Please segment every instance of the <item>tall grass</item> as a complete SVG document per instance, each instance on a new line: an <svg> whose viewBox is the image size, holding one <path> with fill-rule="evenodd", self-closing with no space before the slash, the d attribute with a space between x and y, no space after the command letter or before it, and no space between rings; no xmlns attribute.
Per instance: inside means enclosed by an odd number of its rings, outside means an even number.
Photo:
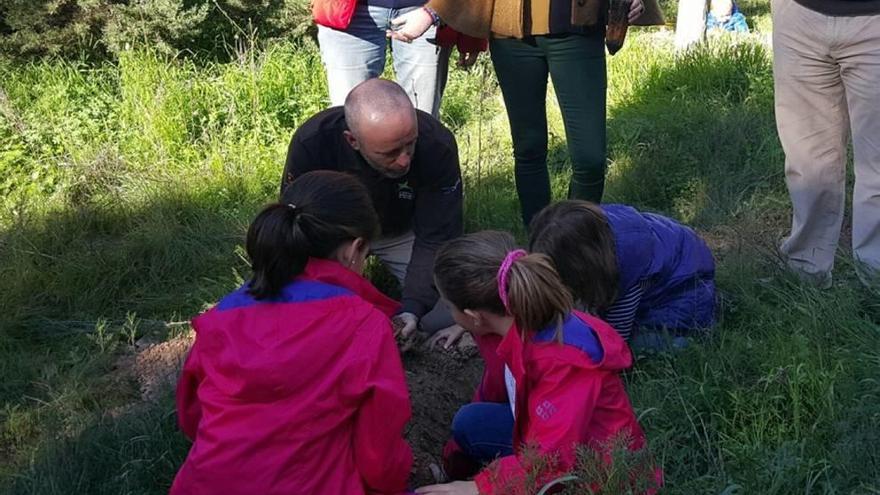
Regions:
<svg viewBox="0 0 880 495"><path fill-rule="evenodd" d="M0 489L10 494L99 493L164 494L189 445L175 430L172 402L128 408L138 395L129 378L114 372L115 361L133 339L147 332L166 337L180 327L165 324L185 320L240 283L248 272L241 247L244 228L261 204L273 199L290 135L303 120L326 105L325 81L314 45L279 45L228 64L197 64L141 51L124 52L117 63L91 66L57 60L24 65L0 61L0 179L3 208L0 223ZM711 239L719 260L719 285L725 295L721 323L712 337L676 355L643 359L627 377L632 399L667 478L666 493L880 493L880 345L880 303L855 284L847 254L840 257L838 283L828 292L802 287L776 267L772 245L785 231L789 205L782 181L782 155L774 133L770 55L760 39L725 40L678 58L671 54L668 32L634 35L624 51L609 61L609 199L665 213L697 225ZM442 114L458 137L465 177L467 229L504 228L522 234L512 179L511 147L506 118L489 62L485 58L470 73L454 72ZM568 168L560 117L551 94L551 163L556 197L563 195Z"/></svg>

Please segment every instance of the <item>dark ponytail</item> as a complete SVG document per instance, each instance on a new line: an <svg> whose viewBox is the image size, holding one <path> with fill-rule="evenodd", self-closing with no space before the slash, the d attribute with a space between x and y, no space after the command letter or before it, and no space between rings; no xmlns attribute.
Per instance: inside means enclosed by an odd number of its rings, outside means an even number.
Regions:
<svg viewBox="0 0 880 495"><path fill-rule="evenodd" d="M543 209L531 222L529 249L534 252L545 253L551 258L565 285L569 288L575 299L595 313L604 311L617 299L619 272L614 237L606 216L599 206L585 201L568 200L558 202Z"/></svg>
<svg viewBox="0 0 880 495"><path fill-rule="evenodd" d="M253 276L248 289L249 293L259 300L276 296L290 279L302 273L309 258L330 258L344 242L359 238L370 241L378 234L379 222L366 188L356 179L344 173L329 171L315 171L301 175L287 187L279 203L272 204L264 208L253 221L247 233L246 249L252 265Z"/></svg>
<svg viewBox="0 0 880 495"><path fill-rule="evenodd" d="M562 282L548 257L541 254L525 254L512 262L508 271L506 287L507 306L506 308L499 293L498 273L508 254L517 249L513 237L508 233L496 231L484 231L466 235L448 242L437 252L434 273L437 286L447 300L459 309L485 310L500 315L509 314L515 318L518 327L525 331L536 331L562 320L572 310L572 297Z"/></svg>

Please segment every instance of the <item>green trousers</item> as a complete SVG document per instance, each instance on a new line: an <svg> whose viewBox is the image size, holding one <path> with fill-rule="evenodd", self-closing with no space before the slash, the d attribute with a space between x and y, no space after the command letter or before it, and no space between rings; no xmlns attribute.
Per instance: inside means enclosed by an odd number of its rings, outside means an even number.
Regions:
<svg viewBox="0 0 880 495"><path fill-rule="evenodd" d="M548 137L546 103L548 74L552 80L563 118L572 170L568 198L600 202L603 193L606 167L606 73L604 33L597 32L588 35L576 34L538 36L521 39L504 38L491 40L490 47L492 60L502 92L510 124L514 153L516 186L521 205L522 218L527 227L534 215L549 203L551 198L549 173L547 167Z"/></svg>

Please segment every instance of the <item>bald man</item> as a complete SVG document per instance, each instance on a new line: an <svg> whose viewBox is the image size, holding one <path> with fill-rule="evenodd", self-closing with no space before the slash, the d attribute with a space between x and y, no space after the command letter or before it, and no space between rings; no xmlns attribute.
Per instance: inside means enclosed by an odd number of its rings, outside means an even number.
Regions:
<svg viewBox="0 0 880 495"><path fill-rule="evenodd" d="M372 251L390 270L402 285L402 310L396 318L404 325L403 334L408 337L421 321L421 328L429 334L454 324L446 309L438 304L438 295L434 286L432 272L435 251L440 245L462 233L462 183L456 142L452 133L428 113L415 109L405 91L396 83L380 79L370 79L355 87L349 94L343 107L333 107L317 114L304 123L294 134L290 144L281 186L281 191L299 175L312 170L333 170L347 172L358 178L369 190L381 223L382 232L379 240L373 242Z"/></svg>

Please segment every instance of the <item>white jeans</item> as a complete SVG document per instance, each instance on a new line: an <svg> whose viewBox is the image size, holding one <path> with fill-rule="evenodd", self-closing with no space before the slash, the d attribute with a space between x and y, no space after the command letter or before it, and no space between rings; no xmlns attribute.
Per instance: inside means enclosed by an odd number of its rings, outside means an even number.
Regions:
<svg viewBox="0 0 880 495"><path fill-rule="evenodd" d="M432 27L421 37L411 43L387 40L386 31L391 19L420 7L393 9L368 5L359 1L349 27L343 31L318 25L318 39L327 76L331 105L335 106L342 105L350 90L360 83L370 78L379 77L384 71L387 46L391 46L393 64L398 84L402 86L416 107L437 117L448 68L449 50L440 48L431 42L436 36L436 27Z"/></svg>

